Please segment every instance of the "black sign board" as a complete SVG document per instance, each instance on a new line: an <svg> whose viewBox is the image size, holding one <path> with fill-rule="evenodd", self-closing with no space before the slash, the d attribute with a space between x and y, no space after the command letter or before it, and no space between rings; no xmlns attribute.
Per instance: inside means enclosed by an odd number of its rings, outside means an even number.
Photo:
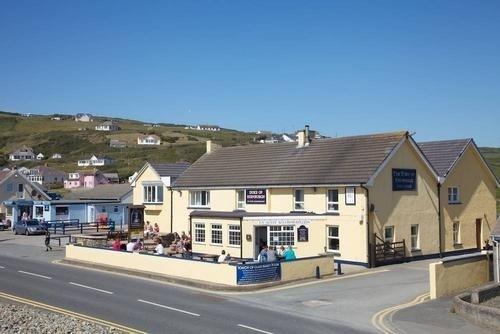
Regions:
<svg viewBox="0 0 500 334"><path fill-rule="evenodd" d="M302 225L297 229L298 238L297 236L297 241L300 242L308 242L308 229L306 226Z"/></svg>
<svg viewBox="0 0 500 334"><path fill-rule="evenodd" d="M144 239L144 208L139 206L135 207L129 207L128 237L129 241L133 239Z"/></svg>
<svg viewBox="0 0 500 334"><path fill-rule="evenodd" d="M416 190L416 169L392 169L392 185L393 191L412 191Z"/></svg>
<svg viewBox="0 0 500 334"><path fill-rule="evenodd" d="M246 204L266 204L266 189L246 189Z"/></svg>

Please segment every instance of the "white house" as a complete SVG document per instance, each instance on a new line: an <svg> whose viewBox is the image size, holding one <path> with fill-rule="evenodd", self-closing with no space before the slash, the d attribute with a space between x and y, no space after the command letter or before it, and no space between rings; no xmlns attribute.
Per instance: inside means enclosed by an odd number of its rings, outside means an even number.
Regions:
<svg viewBox="0 0 500 334"><path fill-rule="evenodd" d="M111 121L105 121L105 122L98 124L100 125L95 126L95 130L98 131L106 131L110 132L113 131L117 131L121 129L115 122Z"/></svg>
<svg viewBox="0 0 500 334"><path fill-rule="evenodd" d="M91 122L93 121L92 116L91 114L83 113L79 113L75 115L75 122Z"/></svg>
<svg viewBox="0 0 500 334"><path fill-rule="evenodd" d="M97 157L93 154L90 159L86 159L80 160L78 162L78 166L82 167L95 166L103 166L113 164L114 162L115 161L108 157Z"/></svg>
<svg viewBox="0 0 500 334"><path fill-rule="evenodd" d="M9 156L9 160L14 161L31 160L35 160L35 156L32 149L30 147L24 146L19 149L10 153Z"/></svg>
<svg viewBox="0 0 500 334"><path fill-rule="evenodd" d="M195 126L191 126L185 127L187 129L202 131L219 131L222 129L217 125L199 125Z"/></svg>
<svg viewBox="0 0 500 334"><path fill-rule="evenodd" d="M62 157L63 156L59 153L54 153L51 158L54 159L61 159Z"/></svg>
<svg viewBox="0 0 500 334"><path fill-rule="evenodd" d="M37 160L43 160L44 159L44 155L41 153L39 153L36 157Z"/></svg>
<svg viewBox="0 0 500 334"><path fill-rule="evenodd" d="M139 145L160 145L161 143L161 139L159 136L152 134L148 135L140 135L137 139L138 146Z"/></svg>

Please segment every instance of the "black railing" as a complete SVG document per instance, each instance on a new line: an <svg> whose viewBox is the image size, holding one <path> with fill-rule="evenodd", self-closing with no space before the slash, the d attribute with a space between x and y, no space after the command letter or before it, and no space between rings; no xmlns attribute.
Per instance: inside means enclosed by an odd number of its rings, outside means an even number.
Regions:
<svg viewBox="0 0 500 334"><path fill-rule="evenodd" d="M104 223L102 222L84 222L80 223L78 219L69 219L65 220L58 220L46 221L41 224L48 229L54 234L61 234L63 235L75 233L93 232L94 231L98 232L102 231L106 231L106 232L115 230L115 225L114 221L110 220Z"/></svg>
<svg viewBox="0 0 500 334"><path fill-rule="evenodd" d="M395 262L405 259L406 255L406 249L405 240L393 242L389 242L385 241L379 237L375 233L375 238L376 242L375 247L375 261L377 264Z"/></svg>

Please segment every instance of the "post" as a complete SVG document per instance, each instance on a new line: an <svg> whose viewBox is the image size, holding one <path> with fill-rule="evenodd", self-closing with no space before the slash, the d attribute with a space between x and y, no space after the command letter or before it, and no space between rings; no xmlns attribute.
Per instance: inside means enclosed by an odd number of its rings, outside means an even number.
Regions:
<svg viewBox="0 0 500 334"><path fill-rule="evenodd" d="M337 275L343 275L341 268L341 262L336 262L337 264Z"/></svg>
<svg viewBox="0 0 500 334"><path fill-rule="evenodd" d="M320 279L320 267L318 266L316 266L316 278L319 279Z"/></svg>
<svg viewBox="0 0 500 334"><path fill-rule="evenodd" d="M80 225L80 233L83 234L83 223L79 223Z"/></svg>

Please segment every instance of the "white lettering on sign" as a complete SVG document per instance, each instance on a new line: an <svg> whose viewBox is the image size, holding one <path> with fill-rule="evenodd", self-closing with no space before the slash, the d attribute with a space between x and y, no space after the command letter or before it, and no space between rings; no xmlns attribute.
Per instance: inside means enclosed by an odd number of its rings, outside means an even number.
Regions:
<svg viewBox="0 0 500 334"><path fill-rule="evenodd" d="M260 219L258 220L251 220L254 224L255 225L301 225L308 224L312 221L308 220L300 219Z"/></svg>

